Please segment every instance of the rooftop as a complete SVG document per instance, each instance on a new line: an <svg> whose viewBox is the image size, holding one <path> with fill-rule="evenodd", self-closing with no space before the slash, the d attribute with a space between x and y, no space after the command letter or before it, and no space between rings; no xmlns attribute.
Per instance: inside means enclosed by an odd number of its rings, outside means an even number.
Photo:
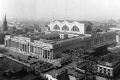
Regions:
<svg viewBox="0 0 120 80"><path fill-rule="evenodd" d="M52 76L52 77L56 77L56 75L60 73L62 71L66 69L69 69L71 67L75 67L75 63L72 63L68 64L59 69L54 69L45 73L46 74L48 74Z"/></svg>
<svg viewBox="0 0 120 80"><path fill-rule="evenodd" d="M86 35L82 34L72 34L71 32L72 36L73 37L61 38L60 39L60 34L69 34L71 33L61 32L45 32L47 33L43 32L39 32L41 33L33 33L21 34L18 36L29 38L33 41L36 40L40 41L39 40L43 42L53 44L59 41L61 41L75 38L81 38L88 37ZM90 36L89 34L88 36Z"/></svg>
<svg viewBox="0 0 120 80"><path fill-rule="evenodd" d="M57 21L62 22L66 21L70 23L75 22L77 22L86 24L90 23L88 24L93 24L93 23L89 21L85 21L73 20L54 20Z"/></svg>
<svg viewBox="0 0 120 80"><path fill-rule="evenodd" d="M113 53L110 53L100 58L99 63L100 64L110 67L114 67L116 65L120 62L120 56L112 54Z"/></svg>
<svg viewBox="0 0 120 80"><path fill-rule="evenodd" d="M55 33L57 34L46 34L43 32L39 32L41 33L32 33L22 34L22 36L31 38L32 39L46 39L46 38L59 36L59 34Z"/></svg>
<svg viewBox="0 0 120 80"><path fill-rule="evenodd" d="M71 34L81 36L85 36L85 34L80 34L76 33L66 32L54 31L48 31L54 34Z"/></svg>

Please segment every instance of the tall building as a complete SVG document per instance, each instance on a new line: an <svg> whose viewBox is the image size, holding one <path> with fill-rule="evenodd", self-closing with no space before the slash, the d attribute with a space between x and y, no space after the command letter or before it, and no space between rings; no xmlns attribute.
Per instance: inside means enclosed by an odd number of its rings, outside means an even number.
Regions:
<svg viewBox="0 0 120 80"><path fill-rule="evenodd" d="M5 15L2 27L2 31L7 31L8 29L7 24L6 15Z"/></svg>

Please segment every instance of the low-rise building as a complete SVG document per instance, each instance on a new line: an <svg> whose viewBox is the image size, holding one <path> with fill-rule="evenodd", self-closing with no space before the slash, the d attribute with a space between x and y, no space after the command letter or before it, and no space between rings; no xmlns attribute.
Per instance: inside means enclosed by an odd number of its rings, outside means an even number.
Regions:
<svg viewBox="0 0 120 80"><path fill-rule="evenodd" d="M51 74L47 73L43 75L49 80L70 80L69 75L67 70L58 70L58 71L57 73L57 69L56 71L51 71ZM52 73L53 72L55 73Z"/></svg>
<svg viewBox="0 0 120 80"><path fill-rule="evenodd" d="M120 46L120 27L111 27L113 28L109 28L111 29L109 30L116 31L116 38L117 46Z"/></svg>
<svg viewBox="0 0 120 80"><path fill-rule="evenodd" d="M90 49L94 49L107 45L115 44L116 42L115 35L117 34L113 31L101 32L99 32L95 34L85 34L84 29L82 32L81 27L82 27L86 28L84 26L80 26L79 30L80 32L73 31L69 31L67 32L66 30L58 31L51 30L53 26L52 25L50 30L46 32L34 33L29 33L23 34L9 35L5 36L5 46L9 48L24 54L25 55L30 55L35 56L39 58L50 62L54 62L58 61L58 63L61 59L61 55L63 52L64 51L69 50L80 49L82 48L90 50ZM70 24L76 24L79 22L74 22ZM64 23L67 25L67 22ZM51 22L50 26L52 24ZM89 27L91 28L91 26ZM93 29L89 29L91 30Z"/></svg>
<svg viewBox="0 0 120 80"><path fill-rule="evenodd" d="M97 66L97 80L102 80L100 79L109 80L107 79L111 80L115 80L113 79L117 78L118 74L119 76L120 66L120 57L119 59L120 56L119 56L112 54L108 54L102 57L101 58L98 63Z"/></svg>

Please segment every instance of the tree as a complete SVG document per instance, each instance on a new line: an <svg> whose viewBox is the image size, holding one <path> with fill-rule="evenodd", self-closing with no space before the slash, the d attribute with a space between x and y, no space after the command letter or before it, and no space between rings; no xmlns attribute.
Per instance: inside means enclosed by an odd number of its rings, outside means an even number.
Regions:
<svg viewBox="0 0 120 80"><path fill-rule="evenodd" d="M0 48L0 53L3 53L1 54L8 52L8 50L3 48Z"/></svg>

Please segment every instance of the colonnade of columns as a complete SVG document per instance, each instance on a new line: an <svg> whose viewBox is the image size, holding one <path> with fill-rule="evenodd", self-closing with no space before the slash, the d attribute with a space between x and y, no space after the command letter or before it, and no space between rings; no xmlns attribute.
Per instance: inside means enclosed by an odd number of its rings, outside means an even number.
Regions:
<svg viewBox="0 0 120 80"><path fill-rule="evenodd" d="M98 46L96 45L104 46L102 45L106 44L106 42L109 42L110 45L111 41L112 43L114 39L115 41L115 39L114 35L109 36L111 35L107 35L105 36L101 36L95 37L85 41L86 45L87 48L88 46L88 48L93 46L97 46L96 49Z"/></svg>
<svg viewBox="0 0 120 80"><path fill-rule="evenodd" d="M29 44L31 43L26 43L18 42L10 40L5 40L5 45L6 47L10 47L15 48L21 51L23 51L28 54L30 53L35 54L42 57L46 59L53 59L52 55L52 51L48 50L50 49L46 49L43 47L36 46L34 45Z"/></svg>

